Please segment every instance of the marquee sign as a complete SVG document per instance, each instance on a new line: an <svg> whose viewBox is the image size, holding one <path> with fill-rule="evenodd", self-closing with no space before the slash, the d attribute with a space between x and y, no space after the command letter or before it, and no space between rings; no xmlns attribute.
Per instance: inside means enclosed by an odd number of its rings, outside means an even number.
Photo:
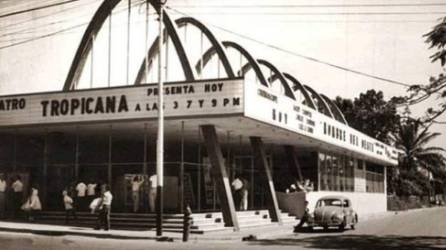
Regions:
<svg viewBox="0 0 446 250"><path fill-rule="evenodd" d="M313 139L352 151L383 160L392 164L396 164L396 153L394 149L338 121L302 104L302 100L293 100L270 88L251 82L245 82L245 105L244 116L288 130Z"/></svg>
<svg viewBox="0 0 446 250"><path fill-rule="evenodd" d="M156 84L152 85L146 85L100 89L79 90L70 92L58 92L11 96L0 96L0 127L19 125L44 124L68 122L99 121L125 119L156 118L159 107L157 101L159 91ZM243 90L243 79L220 79L203 81L171 83L166 83L163 90L164 96L164 111L165 117L188 117L219 114L242 114L244 109Z"/></svg>

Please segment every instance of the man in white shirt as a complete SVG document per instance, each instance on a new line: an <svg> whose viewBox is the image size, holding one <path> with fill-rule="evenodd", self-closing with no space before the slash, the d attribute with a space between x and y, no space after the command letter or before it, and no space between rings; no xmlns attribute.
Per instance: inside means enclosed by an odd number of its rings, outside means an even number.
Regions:
<svg viewBox="0 0 446 250"><path fill-rule="evenodd" d="M241 206L242 194L243 183L239 176L236 176L234 180L232 181L231 185L234 192L234 203L236 210L241 210L240 207Z"/></svg>
<svg viewBox="0 0 446 250"><path fill-rule="evenodd" d="M101 186L102 196L102 200L99 206L99 211L98 222L97 226L94 230L100 230L102 226L104 226L104 230L108 231L110 227L110 218L111 206L113 197L110 191L110 188L108 184L104 184Z"/></svg>
<svg viewBox="0 0 446 250"><path fill-rule="evenodd" d="M81 211L86 210L86 204L85 206L86 200L85 202L86 196L87 186L84 182L80 181L75 188L77 192L76 203L78 207L78 210Z"/></svg>
<svg viewBox="0 0 446 250"><path fill-rule="evenodd" d="M132 181L131 183L132 185L132 191L133 207L133 211L134 213L138 212L140 200L140 188L144 181L141 177L137 176L135 176Z"/></svg>
<svg viewBox="0 0 446 250"><path fill-rule="evenodd" d="M149 189L149 204L150 212L155 212L155 208L157 193L157 175L155 174L151 176L150 175L149 182L150 182Z"/></svg>
<svg viewBox="0 0 446 250"><path fill-rule="evenodd" d="M237 176L231 184L233 188L234 192L234 196L235 204L236 209L242 211L246 211L248 206L248 187L246 179L243 178L239 176Z"/></svg>
<svg viewBox="0 0 446 250"><path fill-rule="evenodd" d="M92 181L90 181L87 185L87 192L86 205L90 204L94 199L96 194L95 190L97 186L97 184Z"/></svg>
<svg viewBox="0 0 446 250"><path fill-rule="evenodd" d="M6 188L7 186L6 181L3 175L4 174L0 174L0 219L4 219L5 218L6 202Z"/></svg>
<svg viewBox="0 0 446 250"><path fill-rule="evenodd" d="M11 186L13 190L12 197L14 207L13 208L13 217L16 218L17 214L20 213L23 197L23 183L22 183L20 175L17 175L15 180Z"/></svg>

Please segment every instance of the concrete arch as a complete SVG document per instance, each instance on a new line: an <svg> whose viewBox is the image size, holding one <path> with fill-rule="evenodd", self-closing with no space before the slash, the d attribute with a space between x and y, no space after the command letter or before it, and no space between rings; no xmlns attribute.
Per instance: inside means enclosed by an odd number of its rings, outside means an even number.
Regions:
<svg viewBox="0 0 446 250"><path fill-rule="evenodd" d="M241 46L234 42L230 41L223 41L222 43L225 48L232 48L236 50L244 56L248 62L249 63L246 63L250 65L248 69L252 68L255 72L261 84L267 87L269 87L269 85L259 66L257 62L250 54L250 53ZM197 61L196 65L196 69L200 67L201 63L202 63L204 67L216 53L217 53L215 48L211 47L203 54L202 59Z"/></svg>
<svg viewBox="0 0 446 250"><path fill-rule="evenodd" d="M202 57L211 57L216 53L217 53L221 61L226 72L228 77L235 77L235 75L230 64L226 54L221 44L215 37L207 27L197 20L191 17L183 17L174 21L179 29L188 24L193 25L203 32L211 43L212 47L207 52L213 55L203 55ZM151 69L153 62L153 58L157 55L159 44L159 37L157 37L149 49L148 54L149 69ZM134 83L136 85L141 83L144 76L146 64L146 60L143 60ZM201 74L201 69L199 64L195 67L197 74ZM164 36L165 38L163 42L164 43L167 41L166 36Z"/></svg>
<svg viewBox="0 0 446 250"><path fill-rule="evenodd" d="M236 73L239 75L244 75L252 68L251 65L252 64L247 63L243 65L241 69L238 69L240 70Z"/></svg>
<svg viewBox="0 0 446 250"><path fill-rule="evenodd" d="M283 73L284 76L288 79L293 82L293 90L295 91L299 90L301 92L305 99L305 104L311 108L316 110L317 109L315 104L313 100L308 92L296 78L291 75L287 73Z"/></svg>
<svg viewBox="0 0 446 250"><path fill-rule="evenodd" d="M164 8L163 17L163 23L165 26L165 30L167 31L167 35L163 37L165 37L167 42L167 38L170 37L174 45L181 64L183 69L184 74L187 81L192 81L196 79L194 72L193 72L191 64L179 37L176 25L172 21L166 10ZM160 7L157 0L149 0L152 6L154 7L158 14L160 14ZM154 44L152 44L151 49L155 45L157 48L159 38L155 40ZM142 68L144 69L145 65ZM145 60L143 63L145 64ZM149 51L150 53L150 48Z"/></svg>
<svg viewBox="0 0 446 250"><path fill-rule="evenodd" d="M293 92L285 78L282 74L274 65L267 61L262 59L258 59L257 62L261 65L263 65L270 69L277 77L281 83L285 91L285 95L294 100L296 100L296 98ZM272 81L269 82L272 83ZM273 79L268 79L271 80Z"/></svg>
<svg viewBox="0 0 446 250"><path fill-rule="evenodd" d="M310 92L314 98L318 101L318 106L317 104L318 111L332 118L334 118L334 116L331 110L328 105L324 100L315 90L310 87L306 85L304 85L304 88Z"/></svg>
<svg viewBox="0 0 446 250"><path fill-rule="evenodd" d="M340 121L340 122L345 124L348 125L348 123L344 116L342 112L336 104L329 98L323 94L320 94L321 96L327 103L330 107L332 112L334 115L336 120Z"/></svg>
<svg viewBox="0 0 446 250"><path fill-rule="evenodd" d="M202 54L200 61L199 59L195 65L195 68L198 74L201 74L201 65L202 63L204 68L207 64L217 52L215 48L214 47L210 47L208 50L207 49L203 55Z"/></svg>
<svg viewBox="0 0 446 250"><path fill-rule="evenodd" d="M63 91L69 91L75 89L80 77L82 70L84 67L88 54L91 51L92 37L97 35L105 21L111 12L117 5L122 0L110 0L108 1L104 1L99 7L95 13L86 30L82 38L71 65L66 79L63 87Z"/></svg>
<svg viewBox="0 0 446 250"><path fill-rule="evenodd" d="M250 54L250 53L237 43L229 41L223 41L222 44L227 48L232 48L236 50L244 56L255 72L257 77L262 85L269 87L269 85L259 66L257 62Z"/></svg>
<svg viewBox="0 0 446 250"><path fill-rule="evenodd" d="M75 89L80 76L85 64L88 54L91 50L91 40L93 36L97 34L108 17L114 8L118 5L121 0L109 0L103 2L97 10L84 33L83 37L75 55L65 82L63 89L63 91L69 91ZM190 62L189 61L182 45L175 27L166 11L164 9L164 17L163 22L166 28L168 36L170 36L178 54L186 79L191 81L195 79ZM155 0L149 0L148 3L152 5L159 15L160 10L159 6Z"/></svg>
<svg viewBox="0 0 446 250"><path fill-rule="evenodd" d="M202 32L203 32L210 42L212 46L214 53L217 53L222 64L226 72L227 76L231 78L235 77L235 75L232 68L228 58L222 45L216 38L213 34L206 26L196 19L191 17L183 17L176 20L176 25L177 23L178 28L180 28L188 24L190 24L194 26L200 30ZM201 70L200 65L196 65L196 71L200 74L201 74Z"/></svg>

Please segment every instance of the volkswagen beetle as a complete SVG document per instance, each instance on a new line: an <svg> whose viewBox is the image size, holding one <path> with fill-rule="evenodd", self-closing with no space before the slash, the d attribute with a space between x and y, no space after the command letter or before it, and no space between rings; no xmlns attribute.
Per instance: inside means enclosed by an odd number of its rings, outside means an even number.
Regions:
<svg viewBox="0 0 446 250"><path fill-rule="evenodd" d="M316 206L313 213L309 215L308 221L308 225L312 228L316 226L321 226L325 229L328 229L328 227L337 227L341 230L344 230L348 225L353 230L358 221L358 216L352 208L351 202L348 198L341 196L326 196L321 198L317 201Z"/></svg>

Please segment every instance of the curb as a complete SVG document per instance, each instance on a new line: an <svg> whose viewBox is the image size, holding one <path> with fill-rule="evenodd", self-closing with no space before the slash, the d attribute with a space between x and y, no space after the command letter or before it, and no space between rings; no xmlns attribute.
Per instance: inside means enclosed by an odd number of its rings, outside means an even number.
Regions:
<svg viewBox="0 0 446 250"><path fill-rule="evenodd" d="M140 236L120 235L109 233L105 233L83 232L78 232L66 230L62 230L38 229L20 228L0 227L0 231L5 232L24 233L28 233L37 235L54 236L63 236L70 235L99 238L114 239L142 240L156 240L160 237L152 236ZM179 237L171 237L169 238L180 239Z"/></svg>

